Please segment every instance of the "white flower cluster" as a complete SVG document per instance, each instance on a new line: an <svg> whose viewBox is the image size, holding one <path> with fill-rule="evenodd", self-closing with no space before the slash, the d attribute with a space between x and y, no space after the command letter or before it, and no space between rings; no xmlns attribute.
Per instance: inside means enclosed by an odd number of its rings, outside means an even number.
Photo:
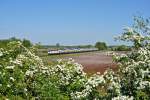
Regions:
<svg viewBox="0 0 150 100"><path fill-rule="evenodd" d="M145 89L149 88L150 90L150 82L148 81L141 81L140 84L140 86L136 88L141 89Z"/></svg>
<svg viewBox="0 0 150 100"><path fill-rule="evenodd" d="M113 91L113 94L118 95L122 94L120 92L121 85L120 84L120 79L118 75L117 77L117 73L116 75L112 70L106 70L104 73L104 78L106 82L107 86L106 90L107 89L109 91Z"/></svg>
<svg viewBox="0 0 150 100"><path fill-rule="evenodd" d="M31 71L27 70L25 74L27 76L33 77L34 71Z"/></svg>
<svg viewBox="0 0 150 100"><path fill-rule="evenodd" d="M150 77L150 50L149 50L145 48L139 48L138 51L135 51L128 56L129 55L125 56L128 59L129 60L127 60L123 62L121 62L120 66L122 66L120 70L120 72L124 73L125 77L122 77L122 80L128 80L125 78L131 79L129 80L127 81L133 81L134 78L134 83L131 84L136 87L133 87L139 89L144 89L145 86L147 86L147 88L150 88L149 81L145 81L145 78L150 78L149 75ZM124 56L120 56L120 57L117 58L116 56L116 59L122 59ZM135 56L136 56L136 58L132 58Z"/></svg>
<svg viewBox="0 0 150 100"><path fill-rule="evenodd" d="M10 81L11 79L14 83L15 79L12 77L10 77Z"/></svg>
<svg viewBox="0 0 150 100"><path fill-rule="evenodd" d="M69 60L59 60L57 65L53 66L50 66L50 70L48 72L51 76L55 76L55 74L58 78L59 76L59 80L58 80L60 84L65 85L71 84L69 83L77 80L81 78L82 80L82 77L86 77L86 75L83 71L83 69L81 65L77 63L76 63L71 59Z"/></svg>
<svg viewBox="0 0 150 100"><path fill-rule="evenodd" d="M16 67L13 65L11 66L7 66L6 69L14 69Z"/></svg>
<svg viewBox="0 0 150 100"><path fill-rule="evenodd" d="M135 31L134 29L130 27L127 27L123 30L125 30L124 34L121 36L120 36L116 38L124 41L130 41L134 42L135 41L140 44L144 38L145 37Z"/></svg>
<svg viewBox="0 0 150 100"><path fill-rule="evenodd" d="M133 100L133 97L125 96L119 96L112 98L112 100Z"/></svg>
<svg viewBox="0 0 150 100"><path fill-rule="evenodd" d="M110 56L114 56L116 54L112 51L107 51L105 55Z"/></svg>
<svg viewBox="0 0 150 100"><path fill-rule="evenodd" d="M95 75L91 77L90 77L87 81L84 86L84 89L80 92L78 91L74 93L71 93L72 99L76 99L85 98L88 96L89 96L89 94L93 92L93 88L94 89L101 84L104 84L105 82L104 77L103 79L103 75L99 76L101 75Z"/></svg>
<svg viewBox="0 0 150 100"><path fill-rule="evenodd" d="M22 66L22 61L18 59L15 59L13 62L11 59L10 63L17 65Z"/></svg>
<svg viewBox="0 0 150 100"><path fill-rule="evenodd" d="M0 48L0 57L3 56L3 50L4 49Z"/></svg>

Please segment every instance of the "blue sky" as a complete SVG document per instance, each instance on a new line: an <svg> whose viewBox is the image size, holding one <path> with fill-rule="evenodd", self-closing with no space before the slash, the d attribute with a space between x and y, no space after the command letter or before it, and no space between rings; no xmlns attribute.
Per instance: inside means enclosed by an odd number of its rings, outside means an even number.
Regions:
<svg viewBox="0 0 150 100"><path fill-rule="evenodd" d="M0 0L0 39L4 39L12 37L25 38L29 39L34 42L40 42L43 44L54 44L59 43L63 45L68 45L89 44L93 44L97 41L104 41L110 45L118 44L122 43L114 41L114 36L121 34L122 30L125 26L130 26L133 22L133 15L139 14L145 17L150 17L150 0Z"/></svg>

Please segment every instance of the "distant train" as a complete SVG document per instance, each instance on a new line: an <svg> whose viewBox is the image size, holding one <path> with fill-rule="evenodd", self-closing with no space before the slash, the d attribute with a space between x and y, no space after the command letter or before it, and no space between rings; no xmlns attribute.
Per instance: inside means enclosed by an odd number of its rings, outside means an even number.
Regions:
<svg viewBox="0 0 150 100"><path fill-rule="evenodd" d="M99 49L95 48L83 48L85 49L81 48L70 48L72 49L68 49L60 50L62 49L58 50L49 50L48 53L49 55L60 54L66 54L75 53L88 52L97 51Z"/></svg>

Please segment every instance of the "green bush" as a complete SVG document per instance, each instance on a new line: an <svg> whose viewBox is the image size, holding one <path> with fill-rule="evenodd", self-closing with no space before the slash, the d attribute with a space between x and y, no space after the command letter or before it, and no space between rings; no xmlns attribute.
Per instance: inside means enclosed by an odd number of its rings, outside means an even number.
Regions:
<svg viewBox="0 0 150 100"><path fill-rule="evenodd" d="M97 50L106 50L107 48L107 46L105 42L96 42L95 47L99 49Z"/></svg>

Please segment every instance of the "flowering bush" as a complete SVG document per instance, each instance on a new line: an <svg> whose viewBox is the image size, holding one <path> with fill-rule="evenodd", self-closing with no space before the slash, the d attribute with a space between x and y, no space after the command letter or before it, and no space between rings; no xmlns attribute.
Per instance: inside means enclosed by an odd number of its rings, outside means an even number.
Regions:
<svg viewBox="0 0 150 100"><path fill-rule="evenodd" d="M122 36L118 38L122 40L133 41L134 47L131 52L127 54L117 55L111 52L119 68L118 71L114 72L111 70L106 70L103 75L98 73L91 76L89 76L83 71L83 67L79 64L74 62L73 59L65 60L60 60L54 65L45 65L39 57L34 54L34 49L30 48L30 50L23 46L21 42L14 41L9 43L6 48L1 48L0 51L0 98L4 99L8 98L13 99L47 99L58 100L64 99L66 100L71 99L76 100L83 99L94 100L92 99L99 100L146 100L150 100L150 43L150 39L149 35L150 29L148 26L148 21L141 18L136 18L135 21L136 23L133 28L127 28ZM148 33L149 34L143 37L140 33L144 34Z"/></svg>
<svg viewBox="0 0 150 100"><path fill-rule="evenodd" d="M35 56L33 52L32 52L21 44L23 43L14 41L15 42L10 42L6 48L4 49L0 48L0 96L3 98L9 98L13 97L22 98L28 99L26 98L43 98L58 99L67 98L65 99L73 98L71 99L79 98L80 95L76 94L80 92L82 93L86 93L81 97L84 98L94 95L92 93L98 84L99 84L103 81L103 77L100 77L96 76L88 78L86 74L86 73L83 72L83 67L79 64L74 62L72 59L68 60L59 60L56 65L50 66L52 65L46 66L44 65L41 59L37 56Z"/></svg>
<svg viewBox="0 0 150 100"><path fill-rule="evenodd" d="M118 64L120 68L118 72L120 76L120 81L121 89L120 87L121 94L131 96L138 100L149 100L150 98L150 35L150 30L149 23L148 19L144 20L143 18L139 17L135 17L135 23L133 27L134 28L129 28L125 29L125 31L123 35L118 38L125 41L132 41L134 45L134 47L130 53L125 55L125 54L120 56L116 56L115 59Z"/></svg>

